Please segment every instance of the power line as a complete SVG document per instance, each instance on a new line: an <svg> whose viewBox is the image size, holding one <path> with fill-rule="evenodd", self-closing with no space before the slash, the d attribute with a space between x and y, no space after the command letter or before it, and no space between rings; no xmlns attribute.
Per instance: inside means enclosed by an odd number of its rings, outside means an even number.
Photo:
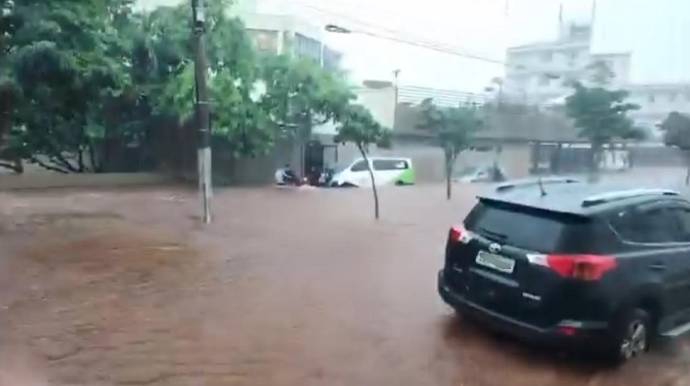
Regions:
<svg viewBox="0 0 690 386"><path fill-rule="evenodd" d="M391 36L382 35L366 31L355 31L357 32L366 35L396 42L428 49L439 52L462 57L494 64L498 64L504 66L508 65L505 62L498 60L482 57L477 55L464 53L456 50L447 49L433 45L399 38Z"/></svg>
<svg viewBox="0 0 690 386"><path fill-rule="evenodd" d="M393 35L386 35L364 30L352 30L354 32L370 36L395 42L428 49L439 52L494 64L506 66L506 62L495 59L489 58L474 54L466 53L454 48L446 48L441 44L435 42L427 43L397 36L404 35L399 31L380 26L376 26L340 13L335 12L297 1L299 3L304 6L326 14L332 15L355 23L361 26L382 30L392 34Z"/></svg>
<svg viewBox="0 0 690 386"><path fill-rule="evenodd" d="M364 28L365 27L372 29L384 31L393 35L386 35L364 30L354 29L354 30L343 28L343 30L364 35L409 45L451 55L459 56L468 59L476 60L506 67L514 67L503 61L461 51L455 48L448 48L444 47L440 44L433 42L429 43L402 37L398 37L405 34L400 31L384 27L371 24L344 14L328 10L297 0L291 0L304 6L325 14L335 16ZM536 104L526 104L526 106L539 107L543 108L551 106L547 103L538 103ZM514 66L517 68L524 70L521 66Z"/></svg>
<svg viewBox="0 0 690 386"><path fill-rule="evenodd" d="M392 11L351 2L344 2L337 0L330 0L328 4L337 4L346 7L363 11L370 13L374 12L384 14L389 18L393 18L405 22L416 25L423 22L428 23L434 23L435 26L439 26L438 21L425 18L411 18L398 13L390 12ZM447 30L432 27L427 25L425 28L425 32L430 31L438 33L447 33L450 29L452 32L467 33L473 33L474 31L464 28L459 28L455 25L446 24L442 26ZM297 0L293 0L297 3L303 5L313 5L313 3ZM384 27L378 27L388 31L397 33L401 33L401 31L389 29ZM493 0L496 1L504 1L502 0ZM453 0L448 2L453 3Z"/></svg>

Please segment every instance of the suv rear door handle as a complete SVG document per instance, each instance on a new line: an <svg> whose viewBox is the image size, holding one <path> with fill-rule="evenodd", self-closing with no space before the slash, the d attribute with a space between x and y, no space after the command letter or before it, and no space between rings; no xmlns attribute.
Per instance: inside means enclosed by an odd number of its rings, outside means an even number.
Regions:
<svg viewBox="0 0 690 386"><path fill-rule="evenodd" d="M652 263L654 264L650 264L649 267L650 269L658 271L662 271L666 269L666 266L662 263Z"/></svg>

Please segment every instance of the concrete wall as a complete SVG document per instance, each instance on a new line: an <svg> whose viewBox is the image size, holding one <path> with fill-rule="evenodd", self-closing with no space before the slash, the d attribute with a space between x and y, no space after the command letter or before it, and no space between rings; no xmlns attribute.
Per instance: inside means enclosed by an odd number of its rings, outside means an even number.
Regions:
<svg viewBox="0 0 690 386"><path fill-rule="evenodd" d="M293 169L299 173L300 167L300 153L299 146L295 141L288 139L280 139L276 143L273 149L267 154L258 156L251 158L235 159L231 158L220 158L222 151L216 151L213 162L213 177L215 185L227 185L234 186L241 185L246 186L271 184L274 180L274 176L276 169L286 164L290 164Z"/></svg>
<svg viewBox="0 0 690 386"><path fill-rule="evenodd" d="M503 169L509 179L518 178L524 178L528 177L531 164L531 149L529 144L523 143L519 144L505 144L501 146L499 150L492 148L487 151L468 151L461 153L456 165L456 170L468 166L485 166L492 165L495 158Z"/></svg>
<svg viewBox="0 0 690 386"><path fill-rule="evenodd" d="M93 174L69 174L47 173L39 173L37 174L11 175L0 175L0 190L42 189L51 188L111 188L129 186L154 185L174 183L176 180L173 175L156 173L115 173Z"/></svg>
<svg viewBox="0 0 690 386"><path fill-rule="evenodd" d="M418 183L432 183L444 181L445 175L444 157L441 149L430 143L414 142L407 140L394 140L392 149L380 149L373 146L370 150L370 154L376 156L395 156L411 158L415 167ZM456 162L455 171L470 166L479 166L492 165L496 157L509 178L524 178L529 176L531 150L528 144L508 144L502 146L502 152L496 153L494 148L487 151L466 151L460 154ZM342 166L348 165L362 156L353 145L347 145L338 147L338 160L337 165ZM332 157L325 161L331 165L336 164Z"/></svg>

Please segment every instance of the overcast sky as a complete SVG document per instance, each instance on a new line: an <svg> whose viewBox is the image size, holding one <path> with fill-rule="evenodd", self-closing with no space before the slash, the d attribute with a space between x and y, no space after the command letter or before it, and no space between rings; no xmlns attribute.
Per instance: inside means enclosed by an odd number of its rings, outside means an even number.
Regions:
<svg viewBox="0 0 690 386"><path fill-rule="evenodd" d="M260 11L276 13L295 13L321 25L332 23L355 30L364 31L415 41L431 41L471 54L502 61L508 46L552 39L556 37L560 4L559 0L430 0L406 2L399 0L258 0ZM597 0L594 45L594 52L633 52L631 80L640 83L669 82L690 82L690 0ZM327 42L344 53L343 65L355 82L364 79L392 79L392 71L399 68L401 84L474 91L481 91L491 78L503 74L502 66L396 43L360 34L326 34ZM592 0L563 0L564 18L568 20L588 21L592 13ZM175 2L177 0L141 0L150 4Z"/></svg>

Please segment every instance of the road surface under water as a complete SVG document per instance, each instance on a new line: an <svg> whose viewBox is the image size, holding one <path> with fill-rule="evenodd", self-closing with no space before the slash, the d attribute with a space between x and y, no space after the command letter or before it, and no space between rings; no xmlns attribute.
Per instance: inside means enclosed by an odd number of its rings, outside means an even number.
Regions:
<svg viewBox="0 0 690 386"><path fill-rule="evenodd" d="M473 202L478 187L457 185L453 201L446 202L442 185L381 189L382 220L374 222L371 192L364 190L231 189L218 191L213 201L214 223L208 227L200 225L200 203L195 193L176 188L86 192L66 190L0 195L0 386L73 385L459 385L471 386L622 385L690 386L690 345L685 340L666 345L622 368L614 369L557 352L537 349L486 331L454 314L436 295L436 271L441 267L448 226L461 220Z"/></svg>

